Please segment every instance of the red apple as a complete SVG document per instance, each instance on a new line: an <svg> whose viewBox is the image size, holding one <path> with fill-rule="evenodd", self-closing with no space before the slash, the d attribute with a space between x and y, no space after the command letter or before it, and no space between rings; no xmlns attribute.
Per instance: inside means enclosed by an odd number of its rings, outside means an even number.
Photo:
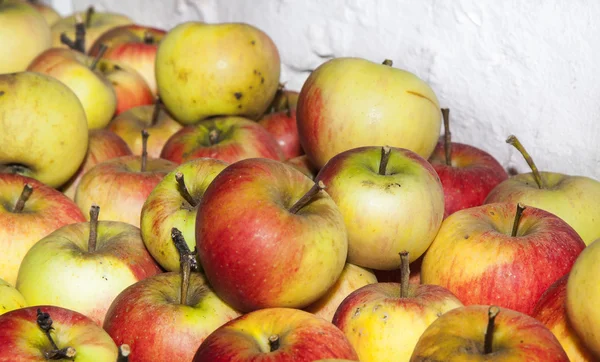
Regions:
<svg viewBox="0 0 600 362"><path fill-rule="evenodd" d="M444 218L458 210L482 205L490 191L497 185L508 178L508 174L499 162L491 155L485 151L467 144L451 142L449 127L449 109L442 109L445 127L445 139L438 142L429 160L439 177L444 190L445 206Z"/></svg>
<svg viewBox="0 0 600 362"><path fill-rule="evenodd" d="M193 362L231 362L238 361L269 362L311 362L319 359L330 358L340 358L358 361L356 353L341 331L329 322L304 311L288 308L267 308L252 312L237 318L220 327L205 339L194 356Z"/></svg>
<svg viewBox="0 0 600 362"><path fill-rule="evenodd" d="M265 115L258 123L264 127L277 141L283 152L285 159L290 159L304 154L299 141L296 119L296 113L295 109L288 109L286 110Z"/></svg>
<svg viewBox="0 0 600 362"><path fill-rule="evenodd" d="M111 84L115 92L117 101L116 106L115 115L118 115L127 110L135 107L154 104L155 98L149 86L143 77L134 69L128 66L119 64L110 60L103 59L99 61L97 68L101 71Z"/></svg>
<svg viewBox="0 0 600 362"><path fill-rule="evenodd" d="M296 169L281 162L262 158L255 158L235 162L219 173L208 187L198 207L196 223L196 239L199 259L209 281L219 296L235 308L243 312L269 307L303 308L319 299L335 284L345 265L347 254L347 235L341 214L330 196L323 190L323 183L316 184Z"/></svg>
<svg viewBox="0 0 600 362"><path fill-rule="evenodd" d="M578 256L585 249L585 244L574 229L554 214L532 207L525 208L513 203L494 203L458 211L448 217L443 223L436 237L424 257L421 269L421 283L440 285L452 291L465 305L476 304L494 304L504 308L508 308L527 314L531 314L536 303L545 290L557 280L569 272Z"/></svg>
<svg viewBox="0 0 600 362"><path fill-rule="evenodd" d="M290 165L294 167L303 173L310 178L314 180L319 171L310 161L306 155L303 155L286 160L285 163Z"/></svg>
<svg viewBox="0 0 600 362"><path fill-rule="evenodd" d="M27 251L39 240L65 225L85 221L84 215L74 202L58 191L32 178L14 174L0 173L0 246L2 250L0 254L0 278L14 286L16 282L19 267Z"/></svg>
<svg viewBox="0 0 600 362"><path fill-rule="evenodd" d="M230 117L217 117L183 128L171 136L165 145L161 153L161 157L177 163L182 163L195 158L206 157L219 159L228 163L233 163L242 159L260 157L283 161L283 153L277 142L265 128L255 122L245 118L232 116Z"/></svg>

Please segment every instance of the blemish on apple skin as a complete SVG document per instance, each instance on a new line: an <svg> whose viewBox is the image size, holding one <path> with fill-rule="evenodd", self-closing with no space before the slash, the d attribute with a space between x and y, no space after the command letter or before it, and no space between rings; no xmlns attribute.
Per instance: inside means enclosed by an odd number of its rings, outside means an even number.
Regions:
<svg viewBox="0 0 600 362"><path fill-rule="evenodd" d="M255 45L256 43L253 39L251 42L251 45Z"/></svg>
<svg viewBox="0 0 600 362"><path fill-rule="evenodd" d="M354 312L353 318L355 318L359 316L361 311L361 309L359 306L357 309L356 307L355 314Z"/></svg>
<svg viewBox="0 0 600 362"><path fill-rule="evenodd" d="M464 239L468 239L469 237L469 235L465 235L464 238Z"/></svg>
<svg viewBox="0 0 600 362"><path fill-rule="evenodd" d="M0 91L0 96L3 96L5 93L5 91Z"/></svg>
<svg viewBox="0 0 600 362"><path fill-rule="evenodd" d="M237 100L240 100L243 96L244 95L240 92L235 92L234 95Z"/></svg>

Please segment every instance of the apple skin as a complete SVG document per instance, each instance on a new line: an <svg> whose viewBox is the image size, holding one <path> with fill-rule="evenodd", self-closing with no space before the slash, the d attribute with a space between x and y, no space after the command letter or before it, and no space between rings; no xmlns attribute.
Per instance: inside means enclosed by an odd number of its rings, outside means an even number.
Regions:
<svg viewBox="0 0 600 362"><path fill-rule="evenodd" d="M283 362L287 361L304 362L311 362L318 359L329 358L343 358L358 361L356 353L341 331L329 322L304 311L290 308L267 308L249 313L235 319L220 327L205 339L198 349L192 362L240 362L244 361L265 362ZM270 353L269 340L270 335L279 335L280 348Z"/></svg>
<svg viewBox="0 0 600 362"><path fill-rule="evenodd" d="M124 64L136 70L144 79L150 88L154 96L157 96L157 91L155 71L155 61L158 45L166 33L166 31L161 29L135 24L131 24L116 27L102 34L95 42L89 50L89 55L94 56L99 52L100 44L104 44L108 47L102 58L115 61L121 64ZM145 33L151 34L151 40L147 42L145 40Z"/></svg>
<svg viewBox="0 0 600 362"><path fill-rule="evenodd" d="M0 278L0 315L1 315L12 310L23 308L27 306L27 304L24 298L21 293L19 293L17 289L4 280Z"/></svg>
<svg viewBox="0 0 600 362"><path fill-rule="evenodd" d="M32 6L39 11L42 16L43 16L47 23L51 27L55 23L63 17L53 8L53 7L38 0L20 0L27 3Z"/></svg>
<svg viewBox="0 0 600 362"><path fill-rule="evenodd" d="M259 157L283 161L284 157L283 153L277 142L265 128L253 121L242 117L217 117L199 123L195 125L184 127L171 136L164 145L160 157L180 164L195 158L207 157L219 159L228 163L233 163L243 159ZM219 133L215 142L211 142L209 135L211 131Z"/></svg>
<svg viewBox="0 0 600 362"><path fill-rule="evenodd" d="M242 23L224 23L212 24L190 21L178 25L171 29L161 41L156 54L156 73L158 92L170 113L182 124L192 124L213 116L243 116L255 120L264 114L273 99L278 88L280 75L280 59L278 49L270 37L261 30L251 25Z"/></svg>
<svg viewBox="0 0 600 362"><path fill-rule="evenodd" d="M97 67L105 76L112 86L116 96L116 106L114 115L118 115L129 109L134 107L153 104L155 100L155 98L149 86L143 77L134 69L128 66L115 63L117 62L101 59Z"/></svg>
<svg viewBox="0 0 600 362"><path fill-rule="evenodd" d="M329 160L316 177L327 185L327 191L341 211L348 233L348 262L363 267L382 270L398 269L400 265L399 253L404 250L409 252L411 263L424 253L435 237L442 222L444 211L444 194L438 175L427 161L415 153L407 149L391 148L385 175L379 175L382 147L366 146L344 151Z"/></svg>
<svg viewBox="0 0 600 362"><path fill-rule="evenodd" d="M598 262L600 255L600 239L589 244L586 248L580 255L573 266L567 282L566 307L568 319L571 325L584 344L595 357L596 359L600 358L600 313L596 307L600 299L600 292L594 287L598 284L600 269Z"/></svg>
<svg viewBox="0 0 600 362"><path fill-rule="evenodd" d="M299 92L297 91L286 89L284 87L278 89L272 102L269 108L275 112L287 111L287 109L291 109L295 110L297 106L299 96Z"/></svg>
<svg viewBox="0 0 600 362"><path fill-rule="evenodd" d="M25 2L17 0L3 0L0 4L0 46L4 54L0 59L0 74L20 72L25 70L30 62L39 54L49 48L52 44L51 39L50 28L42 14L33 7Z"/></svg>
<svg viewBox="0 0 600 362"><path fill-rule="evenodd" d="M51 344L36 322L38 307L43 313L48 313L53 321L51 335L59 348L72 347L76 350L76 362L113 362L117 360L118 349L115 343L107 333L86 316L74 311L56 306L46 305L38 305L15 310L0 316L0 361L47 362L43 355L43 351L52 349Z"/></svg>
<svg viewBox="0 0 600 362"><path fill-rule="evenodd" d="M455 294L465 305L478 304L494 305L515 310L530 315L540 296L558 279L569 272L576 259L585 247L583 240L568 224L558 217L543 210L532 207L528 207L523 211L516 238L511 236L517 205L513 203L494 203L458 211L448 217L443 223L436 237L424 257L421 269L421 283L441 285Z"/></svg>
<svg viewBox="0 0 600 362"><path fill-rule="evenodd" d="M68 87L58 80L49 76L32 72L22 72L14 74L0 74L0 109L0 123L2 127L0 134L0 172L18 173L38 180L52 187L59 187L73 176L85 158L88 142L88 128L85 113L78 98Z"/></svg>
<svg viewBox="0 0 600 362"><path fill-rule="evenodd" d="M107 128L121 137L128 145L133 150L139 153L142 148L142 143L141 130L147 130L150 135L147 141L147 148L148 156L154 158L159 158L165 143L172 135L183 127L182 125L177 122L167 113L161 107L155 125L151 123L154 110L154 105L144 105L131 108L115 117L111 122Z"/></svg>
<svg viewBox="0 0 600 362"><path fill-rule="evenodd" d="M36 57L28 66L26 70L49 75L64 83L77 95L85 111L89 130L103 128L110 122L115 112L117 101L116 94L110 82L97 70L92 70L88 67L92 64L92 58L73 50L60 48L50 48Z"/></svg>
<svg viewBox="0 0 600 362"><path fill-rule="evenodd" d="M58 305L84 314L101 326L108 308L116 296L127 287L141 280L161 272L160 268L147 251L141 239L139 228L126 223L113 221L99 221L97 228L97 242L95 251L88 252L89 222L71 224L55 231L39 241L29 250L20 266L16 286L29 305L46 304Z"/></svg>
<svg viewBox="0 0 600 362"><path fill-rule="evenodd" d="M123 139L114 133L106 129L97 129L89 131L89 139L88 150L84 161L77 172L66 184L61 187L62 192L74 201L76 189L83 175L98 163L111 159L132 154L130 149Z"/></svg>
<svg viewBox="0 0 600 362"><path fill-rule="evenodd" d="M411 357L409 362L441 361L454 362L470 361L541 362L569 362L568 357L552 333L542 323L527 315L509 309L501 308L495 319L495 324L493 338L493 355L485 355L483 343L488 321L488 312L489 306L479 305L472 305L454 309L444 314L437 319L428 327L420 338Z"/></svg>
<svg viewBox="0 0 600 362"><path fill-rule="evenodd" d="M0 277L13 286L16 284L19 267L28 250L38 241L52 232L66 225L85 221L85 217L75 203L57 190L34 179L20 175L0 173L0 246L2 250L0 257ZM22 193L25 184L29 184L34 188L30 198L26 201L22 212L18 213L13 212L13 208Z"/></svg>
<svg viewBox="0 0 600 362"><path fill-rule="evenodd" d="M290 165L294 167L310 178L314 180L319 170L313 165L311 163L307 156L305 154L300 156L285 160L284 164L285 163Z"/></svg>
<svg viewBox="0 0 600 362"><path fill-rule="evenodd" d="M130 155L111 159L97 164L84 174L76 190L75 201L81 210L89 210L93 204L99 205L102 209L98 219L105 220L121 221L139 227L141 211L144 203L151 192L167 173L177 167L175 163L162 159L148 158L146 171L140 172L141 156Z"/></svg>
<svg viewBox="0 0 600 362"><path fill-rule="evenodd" d="M198 208L196 227L196 239L199 260L209 281L219 296L236 309L245 312L268 307L280 307L303 308L319 299L335 284L345 265L347 254L347 236L341 213L331 198L325 191L321 191L295 215L288 210L315 184L310 179L292 167L281 162L267 159L256 158L239 161L230 165L218 174L206 190Z"/></svg>
<svg viewBox="0 0 600 362"><path fill-rule="evenodd" d="M386 145L393 147L409 149L426 159L430 156L438 140L441 126L441 114L438 99L429 85L415 75L407 71L359 58L340 57L325 62L312 72L301 89L297 106L298 131L302 147L312 162L320 169L330 158L346 150L363 146Z"/></svg>
<svg viewBox="0 0 600 362"><path fill-rule="evenodd" d="M289 112L285 111L271 113L263 117L258 123L264 127L277 141L283 152L285 160L290 159L304 154L299 141L296 118L296 111L294 109Z"/></svg>
<svg viewBox="0 0 600 362"><path fill-rule="evenodd" d="M587 245L600 237L600 228L597 223L600 218L600 182L591 178L582 176L574 176L558 173L540 172L545 188L539 189L531 173L525 173L516 175L496 186L486 198L485 203L502 202L519 202L523 204L543 209L556 215L564 220L576 230Z"/></svg>
<svg viewBox="0 0 600 362"><path fill-rule="evenodd" d="M569 273L559 279L544 292L538 301L531 315L544 324L555 336L558 340L568 356L571 362L578 362L593 361L594 359L590 352L584 345L573 329L567 315L566 306L567 284Z"/></svg>
<svg viewBox="0 0 600 362"><path fill-rule="evenodd" d="M390 361L398 360L403 361L408 360L419 338L425 329L442 314L450 310L463 306L459 299L446 289L435 285L409 285L407 297L401 299L400 295L401 283L377 283L366 285L353 292L344 299L335 313L332 321L346 336L357 352L360 361L367 362Z"/></svg>
<svg viewBox="0 0 600 362"><path fill-rule="evenodd" d="M195 229L198 206L192 207L182 196L175 178L176 173L180 172L183 174L187 190L196 202L200 201L207 187L214 179L228 164L219 160L208 158L200 158L183 163L168 174L156 185L144 203L141 213L141 229L142 237L147 248L156 261L167 271L180 271L180 256L172 241L171 234L171 229L175 227L180 230L190 250L194 250L196 243Z"/></svg>
<svg viewBox="0 0 600 362"><path fill-rule="evenodd" d="M490 191L501 182L508 179L508 174L499 162L491 155L485 151L467 144L451 142L451 165L446 165L444 142L439 141L429 160L439 177L444 190L445 206L444 218L458 210L482 205Z"/></svg>
<svg viewBox="0 0 600 362"><path fill-rule="evenodd" d="M364 268L352 264L346 263L340 276L332 288L330 288L324 296L304 309L304 310L331 322L336 311L344 299L352 292L366 285L377 283L378 281L375 275L370 271Z"/></svg>

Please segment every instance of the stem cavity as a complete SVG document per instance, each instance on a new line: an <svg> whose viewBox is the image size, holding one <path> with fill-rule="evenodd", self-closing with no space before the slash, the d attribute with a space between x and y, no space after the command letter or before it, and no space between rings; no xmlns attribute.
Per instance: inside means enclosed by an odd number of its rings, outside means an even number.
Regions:
<svg viewBox="0 0 600 362"><path fill-rule="evenodd" d="M219 130L215 129L213 129L209 132L208 136L209 142L211 146L217 144L219 140L219 136L220 134Z"/></svg>
<svg viewBox="0 0 600 362"><path fill-rule="evenodd" d="M144 44L151 45L154 43L154 36L150 31L146 31L144 34L143 40Z"/></svg>
<svg viewBox="0 0 600 362"><path fill-rule="evenodd" d="M318 181L318 183L315 183L308 192L301 197L289 210L290 213L295 214L301 209L309 203L320 191L325 189L325 185L322 181Z"/></svg>
<svg viewBox="0 0 600 362"><path fill-rule="evenodd" d="M442 108L441 110L443 118L444 126L444 141L445 161L447 166L452 166L451 159L451 152L452 148L451 139L451 134L449 126L449 108Z"/></svg>
<svg viewBox="0 0 600 362"><path fill-rule="evenodd" d="M140 167L141 172L145 172L146 170L147 160L148 156L147 149L147 142L149 135L149 134L145 129L141 131L142 140L142 144L141 165L141 169Z"/></svg>
<svg viewBox="0 0 600 362"><path fill-rule="evenodd" d="M391 154L391 148L388 146L383 146L381 150L381 155L379 169L378 171L379 175L386 175L387 167L388 162Z"/></svg>
<svg viewBox="0 0 600 362"><path fill-rule="evenodd" d="M197 203L198 204L196 200L192 197L187 188L185 183L184 176L181 172L176 172L175 177L176 181L179 187L179 191L181 195L192 207L196 207Z"/></svg>
<svg viewBox="0 0 600 362"><path fill-rule="evenodd" d="M506 143L510 144L518 150L522 155L525 159L531 169L536 183L539 189L543 189L544 187L541 175L538 169L533 160L529 154L521 143L516 136L512 135L507 138Z"/></svg>
<svg viewBox="0 0 600 362"><path fill-rule="evenodd" d="M518 232L518 229L522 214L526 207L524 206L520 203L518 203L513 224L511 235L512 237L516 237Z"/></svg>
<svg viewBox="0 0 600 362"><path fill-rule="evenodd" d="M401 268L400 272L401 278L401 285L400 298L408 298L409 287L410 269L409 252L407 251L400 252L401 264Z"/></svg>
<svg viewBox="0 0 600 362"><path fill-rule="evenodd" d="M96 250L97 238L97 230L99 214L99 206L95 204L91 206L89 214L90 216L89 238L88 241L88 252L92 253Z"/></svg>
<svg viewBox="0 0 600 362"><path fill-rule="evenodd" d="M33 191L33 187L29 184L25 184L21 193L13 209L14 214L15 213L21 213L23 210L26 202L27 202L31 195Z"/></svg>
<svg viewBox="0 0 600 362"><path fill-rule="evenodd" d="M57 346L50 333L53 328L52 326L53 322L49 314L49 313L42 312L40 308L37 308L37 317L36 321L39 328L43 331L50 343L52 347L52 349L43 352L45 359L50 360L54 360L69 359L73 360L76 354L76 350L71 347L66 347L61 349Z"/></svg>
<svg viewBox="0 0 600 362"><path fill-rule="evenodd" d="M500 311L499 307L495 306L491 306L488 310L488 322L484 342L484 354L489 354L493 352L492 347L493 339L493 335L495 323L495 319Z"/></svg>
<svg viewBox="0 0 600 362"><path fill-rule="evenodd" d="M119 348L117 362L128 362L129 360L129 356L131 352L131 349L129 345L127 344L122 344Z"/></svg>

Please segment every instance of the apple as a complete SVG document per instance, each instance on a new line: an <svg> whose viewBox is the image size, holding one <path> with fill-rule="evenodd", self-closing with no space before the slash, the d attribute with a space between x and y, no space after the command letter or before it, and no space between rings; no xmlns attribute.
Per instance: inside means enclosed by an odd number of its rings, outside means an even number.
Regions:
<svg viewBox="0 0 600 362"><path fill-rule="evenodd" d="M19 72L21 73L0 75L0 123L3 127L0 136L0 173L18 173L38 180L52 187L58 187L67 182L77 171L85 157L88 144L88 129L85 113L78 98L68 87L58 80L49 76L32 72Z"/></svg>
<svg viewBox="0 0 600 362"><path fill-rule="evenodd" d="M21 0L26 2L40 12L40 13L44 18L49 26L51 26L63 17L51 6L39 0Z"/></svg>
<svg viewBox="0 0 600 362"><path fill-rule="evenodd" d="M216 176L207 188L199 204L196 222L196 240L199 260L210 283L220 297L237 310L247 312L261 308L274 307L304 308L322 297L336 282L343 270L347 256L347 235L341 213L329 195L324 190L323 182L316 184L303 174L290 166L278 161L261 158L254 158L239 161L228 166Z"/></svg>
<svg viewBox="0 0 600 362"><path fill-rule="evenodd" d="M127 287L148 277L158 274L161 270L146 249L140 236L140 229L124 222L106 221L98 221L99 206L94 205L90 210L90 222L82 222L64 226L38 241L26 254L20 266L16 286L29 305L50 304L73 310L82 313L101 326L108 308L116 296Z"/></svg>
<svg viewBox="0 0 600 362"><path fill-rule="evenodd" d="M113 362L117 360L118 348L109 335L89 318L75 311L51 305L38 305L11 311L0 316L0 361L20 361L75 360L79 362Z"/></svg>
<svg viewBox="0 0 600 362"><path fill-rule="evenodd" d="M82 210L89 209L94 203L103 205L103 210L102 220L121 221L139 227L142 208L147 198L156 185L172 170L178 165L174 163L160 158L147 158L146 145L148 133L144 132L144 140L142 156L132 155L115 158L97 164L84 174L76 190L75 201Z"/></svg>
<svg viewBox="0 0 600 362"><path fill-rule="evenodd" d="M352 292L366 285L377 283L378 281L376 277L370 270L348 263L346 263L340 276L336 282L327 292L324 296L304 309L304 310L314 314L326 320L331 322L336 311L343 300Z"/></svg>
<svg viewBox="0 0 600 362"><path fill-rule="evenodd" d="M140 226L143 240L147 248L156 261L167 271L179 271L179 255L170 238L172 228L175 227L182 232L189 249L193 250L196 245L196 217L199 203L207 187L213 180L228 164L219 160L208 158L200 158L183 163L165 176L150 193L142 207Z"/></svg>
<svg viewBox="0 0 600 362"><path fill-rule="evenodd" d="M544 210L512 203L493 203L458 211L445 219L436 237L424 257L421 269L421 283L443 286L455 294L465 305L478 304L493 304L530 315L541 295L558 279L569 272L578 256L585 247L585 243L567 223L558 217Z"/></svg>
<svg viewBox="0 0 600 362"><path fill-rule="evenodd" d="M401 276L398 270L383 270L371 269L374 274L379 282L393 282L397 283L401 282ZM422 256L410 263L410 273L409 282L416 284L421 284L420 278L420 274L422 262L425 253Z"/></svg>
<svg viewBox="0 0 600 362"><path fill-rule="evenodd" d="M279 84L279 86L272 102L268 109L272 112L270 113L277 112L286 111L289 109L295 113L299 96L299 92L297 91L286 89L284 84Z"/></svg>
<svg viewBox="0 0 600 362"><path fill-rule="evenodd" d="M596 307L599 300L600 302L600 292L597 291L596 284L600 278L600 268L598 262L600 255L600 239L597 239L586 247L577 259L568 278L566 289L566 309L569 321L571 325L584 344L594 356L596 359L600 358L600 312Z"/></svg>
<svg viewBox="0 0 600 362"><path fill-rule="evenodd" d="M551 330L567 354L571 362L582 361L594 361L593 357L573 329L567 315L566 307L567 285L569 274L566 274L549 287L542 295L538 301L531 315L544 324L547 328Z"/></svg>
<svg viewBox="0 0 600 362"><path fill-rule="evenodd" d="M243 116L256 120L264 114L274 97L278 87L280 74L280 59L277 47L268 35L254 26L243 23L222 23L214 24L192 21L177 25L168 32L159 45L156 55L156 76L158 92L168 110L182 124L192 124L213 116Z"/></svg>
<svg viewBox="0 0 600 362"><path fill-rule="evenodd" d="M314 180L319 170L313 165L311 163L307 156L305 154L300 156L285 160L284 164L285 163L290 165L297 169L310 178Z"/></svg>
<svg viewBox="0 0 600 362"><path fill-rule="evenodd" d="M161 29L135 24L130 24L116 27L102 34L94 43L89 50L89 54L93 56L97 55L100 49L100 44L105 44L108 48L104 56L104 58L126 65L138 71L147 83L155 97L157 95L157 91L155 71L155 61L158 45L166 33L166 31Z"/></svg>
<svg viewBox="0 0 600 362"><path fill-rule="evenodd" d="M104 128L110 121L115 113L117 102L116 94L110 82L96 69L97 63L94 59L74 50L59 48L50 48L36 57L27 68L28 71L42 73L53 77L67 85L78 97L84 109L89 129L97 129Z"/></svg>
<svg viewBox="0 0 600 362"><path fill-rule="evenodd" d="M281 362L287 361L308 362L326 358L340 358L358 361L356 353L341 331L329 322L304 311L290 308L267 308L249 313L235 319L220 327L207 337L198 349L192 362L266 361Z"/></svg>
<svg viewBox="0 0 600 362"><path fill-rule="evenodd" d="M304 154L299 141L298 135L295 109L289 109L287 110L268 114L263 117L258 123L264 127L276 140L283 152L285 160L290 159Z"/></svg>
<svg viewBox="0 0 600 362"><path fill-rule="evenodd" d="M111 61L103 61L107 66L103 72L112 85L116 95L117 101L115 115L118 115L132 108L147 105L152 105L155 99L151 90L144 79L135 69L116 64Z"/></svg>
<svg viewBox="0 0 600 362"><path fill-rule="evenodd" d="M220 159L230 164L243 159L259 157L277 160L283 160L283 153L277 142L267 130L257 123L246 118L230 116L231 117L217 117L192 125L184 127L171 136L164 145L160 157L178 163L182 163L195 158L206 157Z"/></svg>
<svg viewBox="0 0 600 362"><path fill-rule="evenodd" d="M0 59L0 74L19 72L24 71L29 63L40 53L51 47L52 42L51 37L50 28L42 14L29 4L19 0L2 0L0 3L0 46L4 55Z"/></svg>
<svg viewBox="0 0 600 362"><path fill-rule="evenodd" d="M58 191L34 179L18 175L0 173L0 245L2 249L0 256L0 277L13 286L16 284L19 267L27 251L39 240L54 231L66 225L85 221L85 217L74 202Z"/></svg>
<svg viewBox="0 0 600 362"><path fill-rule="evenodd" d="M12 310L23 308L27 305L25 300L21 293L9 283L2 279L0 279L0 315L1 315Z"/></svg>
<svg viewBox="0 0 600 362"><path fill-rule="evenodd" d="M441 183L432 166L418 154L407 149L386 147L366 146L346 150L330 159L319 172L316 179L324 182L327 187L327 191L342 213L348 234L348 262L364 267L382 270L398 269L400 265L398 253L404 250L408 251L412 261L421 256L429 246L435 237L442 222L444 211L444 195Z"/></svg>
<svg viewBox="0 0 600 362"><path fill-rule="evenodd" d="M225 323L242 315L221 300L213 291L202 274L190 272L189 259L182 255L181 273L169 272L150 277L128 287L112 303L106 315L103 327L117 344L126 343L131 349L130 362L141 361L191 361L198 347L208 335ZM181 236L179 232L173 237Z"/></svg>
<svg viewBox="0 0 600 362"><path fill-rule="evenodd" d="M408 361L419 338L425 329L442 314L464 305L457 297L445 288L435 285L418 285L410 284L409 253L403 250L400 254L401 264L401 283L377 283L364 286L354 291L343 300L334 315L332 322L343 332L355 349L360 360L364 362L391 361L395 360Z"/></svg>
<svg viewBox="0 0 600 362"><path fill-rule="evenodd" d="M74 201L76 189L83 175L98 163L111 159L132 154L130 149L123 139L109 130L105 129L96 129L89 132L89 137L88 150L84 161L77 172L66 184L61 187L62 192Z"/></svg>
<svg viewBox="0 0 600 362"><path fill-rule="evenodd" d="M521 152L531 168L533 172L516 175L496 186L486 198L485 203L502 202L520 202L524 204L543 209L556 215L564 220L575 229L587 245L600 237L600 229L599 225L600 215L600 181L588 177L570 175L553 172L539 172L531 157L515 136L511 136L506 140Z"/></svg>
<svg viewBox="0 0 600 362"><path fill-rule="evenodd" d="M175 121L163 108L160 99L156 98L153 106L149 105L134 107L120 114L114 118L108 126L109 129L125 140L131 149L137 150L141 148L142 142L142 138L140 132L145 129L151 136L148 140L147 150L149 157L155 158L159 158L164 145L169 138L183 126Z"/></svg>
<svg viewBox="0 0 600 362"><path fill-rule="evenodd" d="M301 89L296 110L300 142L303 149L316 167L321 168L334 156L346 150L365 146L386 145L393 147L409 149L425 159L431 155L437 142L441 126L440 107L436 95L429 85L414 74L405 70L392 67L392 62L387 60L381 65L365 59L349 57L341 57L326 61L311 73Z"/></svg>
<svg viewBox="0 0 600 362"><path fill-rule="evenodd" d="M81 17L84 25L85 39L84 47L80 50L84 53L87 53L96 40L104 33L118 26L132 24L132 19L125 15L111 12L97 12L93 6L89 6L83 17L81 13L75 13L69 16L63 18L58 21L51 27L52 37L52 47L66 47L61 38L63 33L72 40L76 37L75 25Z"/></svg>
<svg viewBox="0 0 600 362"><path fill-rule="evenodd" d="M540 322L525 314L509 309L483 305L473 305L454 309L443 314L428 327L420 338L409 361L411 362L440 361L454 362L465 361L496 361L561 362L570 362L561 346L552 333Z"/></svg>
<svg viewBox="0 0 600 362"><path fill-rule="evenodd" d="M444 218L458 210L482 205L490 191L501 182L508 179L508 174L499 162L490 154L483 150L467 144L452 142L449 127L449 109L445 108L442 112L444 122L445 136L443 141L438 142L429 160L439 177L443 187L445 202Z"/></svg>

